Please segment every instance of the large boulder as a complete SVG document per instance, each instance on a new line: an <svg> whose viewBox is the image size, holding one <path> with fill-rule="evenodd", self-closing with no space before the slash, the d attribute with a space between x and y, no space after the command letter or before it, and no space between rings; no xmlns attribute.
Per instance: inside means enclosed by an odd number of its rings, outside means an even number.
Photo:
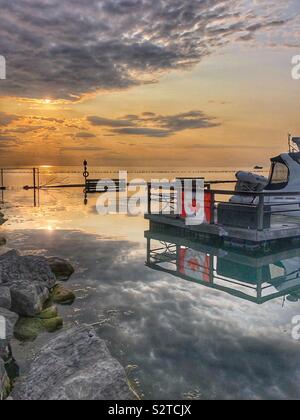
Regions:
<svg viewBox="0 0 300 420"><path fill-rule="evenodd" d="M49 289L53 287L56 283L56 278L51 270L46 258L37 256L21 256L17 251L13 250L5 254L0 256L0 284L9 284L27 281L28 282L37 282L43 285Z"/></svg>
<svg viewBox="0 0 300 420"><path fill-rule="evenodd" d="M1 286L0 284L0 308L10 309L11 307L11 293L9 287Z"/></svg>
<svg viewBox="0 0 300 420"><path fill-rule="evenodd" d="M39 352L33 361L28 374L17 382L12 395L15 400L121 400L134 399L134 395L129 387L124 369L110 354L104 341L98 338L93 328L84 326L73 328L67 331L62 332Z"/></svg>
<svg viewBox="0 0 300 420"><path fill-rule="evenodd" d="M16 251L12 250L0 256L0 287L5 287L10 289L11 301L11 310L22 316L35 316L41 312L45 303L49 297L49 290L53 288L56 283L56 278L51 270L46 258L34 256L22 256Z"/></svg>
<svg viewBox="0 0 300 420"><path fill-rule="evenodd" d="M45 303L49 298L50 294L48 289L44 286L36 282L32 283L24 281L25 282L18 282L10 286L12 302L11 310L21 316L29 317L33 317L41 313L43 309Z"/></svg>
<svg viewBox="0 0 300 420"><path fill-rule="evenodd" d="M60 258L54 257L52 257L47 259L49 265L52 271L55 275L58 281L67 281L71 276L74 272L74 269L72 265L67 261Z"/></svg>

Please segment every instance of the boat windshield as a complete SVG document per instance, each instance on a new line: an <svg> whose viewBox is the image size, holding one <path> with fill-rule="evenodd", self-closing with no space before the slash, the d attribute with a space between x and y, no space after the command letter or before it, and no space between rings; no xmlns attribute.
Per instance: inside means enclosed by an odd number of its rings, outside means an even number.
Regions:
<svg viewBox="0 0 300 420"><path fill-rule="evenodd" d="M285 163L279 162L273 162L271 169L269 181L268 187L267 185L266 189L269 190L279 190L284 188L287 186L289 179L289 170Z"/></svg>

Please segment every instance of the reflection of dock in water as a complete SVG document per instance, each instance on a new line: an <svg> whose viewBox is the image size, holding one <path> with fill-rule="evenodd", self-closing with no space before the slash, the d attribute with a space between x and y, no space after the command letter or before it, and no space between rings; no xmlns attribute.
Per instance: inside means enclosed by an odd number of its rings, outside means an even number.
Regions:
<svg viewBox="0 0 300 420"><path fill-rule="evenodd" d="M173 275L179 278L211 288L257 304L261 304L280 297L286 297L291 301L297 301L300 297L300 248L269 252L257 254L245 254L240 251L207 244L200 241L193 241L178 235L159 232L152 229L144 233L147 240L147 260L146 265L151 269Z"/></svg>

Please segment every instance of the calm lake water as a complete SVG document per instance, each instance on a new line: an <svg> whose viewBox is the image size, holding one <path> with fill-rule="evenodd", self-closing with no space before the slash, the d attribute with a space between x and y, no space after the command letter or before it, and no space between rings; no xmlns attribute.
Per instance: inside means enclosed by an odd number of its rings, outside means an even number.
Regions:
<svg viewBox="0 0 300 420"><path fill-rule="evenodd" d="M81 323L94 324L99 336L107 341L111 352L123 365L139 393L147 399L262 399L300 399L300 342L292 338L292 318L300 313L298 298L300 294L300 249L278 249L271 253L252 256L243 255L239 252L198 243L188 243L172 234L149 231L148 223L141 217L130 217L122 215L98 216L95 207L96 197L91 197L85 206L82 188L41 191L38 207L33 208L33 191L24 191L19 187L31 183L31 173L9 173L6 179L9 190L4 193L2 208L9 220L1 229L7 237L8 247L18 249L24 253L67 258L77 270L67 284L76 291L77 299L73 306L59 308L65 320L65 328ZM49 334L43 334L33 343L14 343L14 352L24 374L34 353L49 339ZM66 168L62 171L44 168L40 183L82 182L81 175ZM214 179L233 179L234 174L229 168L226 174L208 172L204 177Z"/></svg>

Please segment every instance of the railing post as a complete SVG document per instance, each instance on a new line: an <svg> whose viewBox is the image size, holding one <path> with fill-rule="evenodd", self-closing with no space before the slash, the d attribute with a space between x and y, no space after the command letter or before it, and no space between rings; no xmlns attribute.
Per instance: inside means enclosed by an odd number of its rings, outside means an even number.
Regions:
<svg viewBox="0 0 300 420"><path fill-rule="evenodd" d="M210 192L211 196L210 209L210 224L213 225L215 224L215 194L212 192Z"/></svg>
<svg viewBox="0 0 300 420"><path fill-rule="evenodd" d="M264 194L261 193L259 196L258 216L258 229L259 231L263 231L264 229Z"/></svg>
<svg viewBox="0 0 300 420"><path fill-rule="evenodd" d="M38 206L37 205L36 192L36 168L33 168L33 186L34 202L34 207Z"/></svg>

